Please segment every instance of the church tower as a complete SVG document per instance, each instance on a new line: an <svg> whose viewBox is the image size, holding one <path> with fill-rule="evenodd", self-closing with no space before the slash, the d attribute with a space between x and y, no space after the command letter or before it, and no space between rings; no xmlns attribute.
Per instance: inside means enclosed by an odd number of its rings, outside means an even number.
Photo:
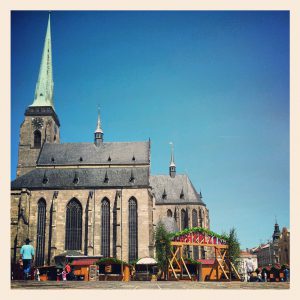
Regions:
<svg viewBox="0 0 300 300"><path fill-rule="evenodd" d="M171 158L169 168L169 173L170 177L174 178L176 175L176 166L174 160L174 147L172 142L170 143L171 147Z"/></svg>
<svg viewBox="0 0 300 300"><path fill-rule="evenodd" d="M278 222L277 224L277 219L275 222L273 236L272 234L273 240L273 242L275 242L279 240L280 238L281 233L279 227Z"/></svg>
<svg viewBox="0 0 300 300"><path fill-rule="evenodd" d="M17 173L17 177L25 174L35 168L40 151L44 143L59 143L60 139L59 129L60 124L54 108L53 93L53 80L52 57L51 37L50 14L49 16L40 69L33 102L25 111L25 118L20 128L20 135L18 159Z"/></svg>

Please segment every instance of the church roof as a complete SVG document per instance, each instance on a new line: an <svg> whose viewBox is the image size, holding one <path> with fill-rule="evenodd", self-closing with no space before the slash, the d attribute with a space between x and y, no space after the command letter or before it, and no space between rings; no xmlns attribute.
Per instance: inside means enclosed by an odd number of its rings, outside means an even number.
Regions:
<svg viewBox="0 0 300 300"><path fill-rule="evenodd" d="M41 151L37 164L39 166L72 165L119 165L150 164L149 149L149 142L105 142L97 147L94 143L71 143L55 144L45 143Z"/></svg>
<svg viewBox="0 0 300 300"><path fill-rule="evenodd" d="M149 167L136 167L138 168L123 167L119 168L115 167L112 168L74 168L66 169L50 168L52 169L38 168L33 170L26 174L15 179L11 184L11 190L24 188L35 189L71 189L73 188L78 189L82 188L131 187L149 187Z"/></svg>
<svg viewBox="0 0 300 300"><path fill-rule="evenodd" d="M156 200L156 204L200 204L205 205L200 196L195 189L193 185L187 175L175 174L177 175L173 178L168 175L156 175L150 176L150 185L155 196Z"/></svg>

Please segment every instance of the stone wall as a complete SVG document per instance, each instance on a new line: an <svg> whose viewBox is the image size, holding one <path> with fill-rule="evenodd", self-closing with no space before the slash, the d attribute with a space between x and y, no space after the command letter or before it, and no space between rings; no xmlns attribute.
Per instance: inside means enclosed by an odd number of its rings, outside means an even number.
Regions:
<svg viewBox="0 0 300 300"><path fill-rule="evenodd" d="M11 197L11 238L12 260L19 256L19 249L27 237L31 238L33 247L36 248L38 208L38 202L42 197L46 202L46 224L45 247L45 263L53 264L53 257L65 251L66 206L71 199L75 198L81 203L82 209L82 246L81 253L88 255L101 255L101 201L106 197L110 203L110 218L111 222L110 233L110 257L115 253L116 257L123 260L128 261L128 201L133 196L137 201L138 225L138 258L148 256L153 252L153 225L148 221L152 219L152 199L147 189L109 189L89 190L85 190L59 190L56 198L54 190L39 190L23 192L19 191L12 192ZM27 226L19 215L19 205L26 207L25 216L28 220ZM116 228L116 245L114 246L113 236L114 225ZM116 212L117 224L113 224L113 219L114 208ZM48 240L51 235L51 242Z"/></svg>

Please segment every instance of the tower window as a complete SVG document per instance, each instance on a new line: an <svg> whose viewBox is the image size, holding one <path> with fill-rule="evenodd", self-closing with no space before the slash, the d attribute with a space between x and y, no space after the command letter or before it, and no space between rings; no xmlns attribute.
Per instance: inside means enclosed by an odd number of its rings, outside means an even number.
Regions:
<svg viewBox="0 0 300 300"><path fill-rule="evenodd" d="M34 133L34 148L41 148L41 132L39 130L35 130Z"/></svg>
<svg viewBox="0 0 300 300"><path fill-rule="evenodd" d="M167 211L167 217L172 217L172 212L169 208Z"/></svg>

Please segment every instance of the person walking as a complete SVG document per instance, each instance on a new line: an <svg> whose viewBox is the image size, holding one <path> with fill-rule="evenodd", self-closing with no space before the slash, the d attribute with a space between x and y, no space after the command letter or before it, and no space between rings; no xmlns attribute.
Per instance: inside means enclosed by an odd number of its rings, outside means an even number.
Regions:
<svg viewBox="0 0 300 300"><path fill-rule="evenodd" d="M266 282L267 282L267 273L264 269L263 274L263 281Z"/></svg>
<svg viewBox="0 0 300 300"><path fill-rule="evenodd" d="M31 264L33 263L34 259L34 249L32 245L30 245L31 240L28 238L26 238L25 243L26 244L22 246L20 252L20 259L22 259L23 265L23 272L24 276L23 279L25 280L29 279L30 274L31 270Z"/></svg>

